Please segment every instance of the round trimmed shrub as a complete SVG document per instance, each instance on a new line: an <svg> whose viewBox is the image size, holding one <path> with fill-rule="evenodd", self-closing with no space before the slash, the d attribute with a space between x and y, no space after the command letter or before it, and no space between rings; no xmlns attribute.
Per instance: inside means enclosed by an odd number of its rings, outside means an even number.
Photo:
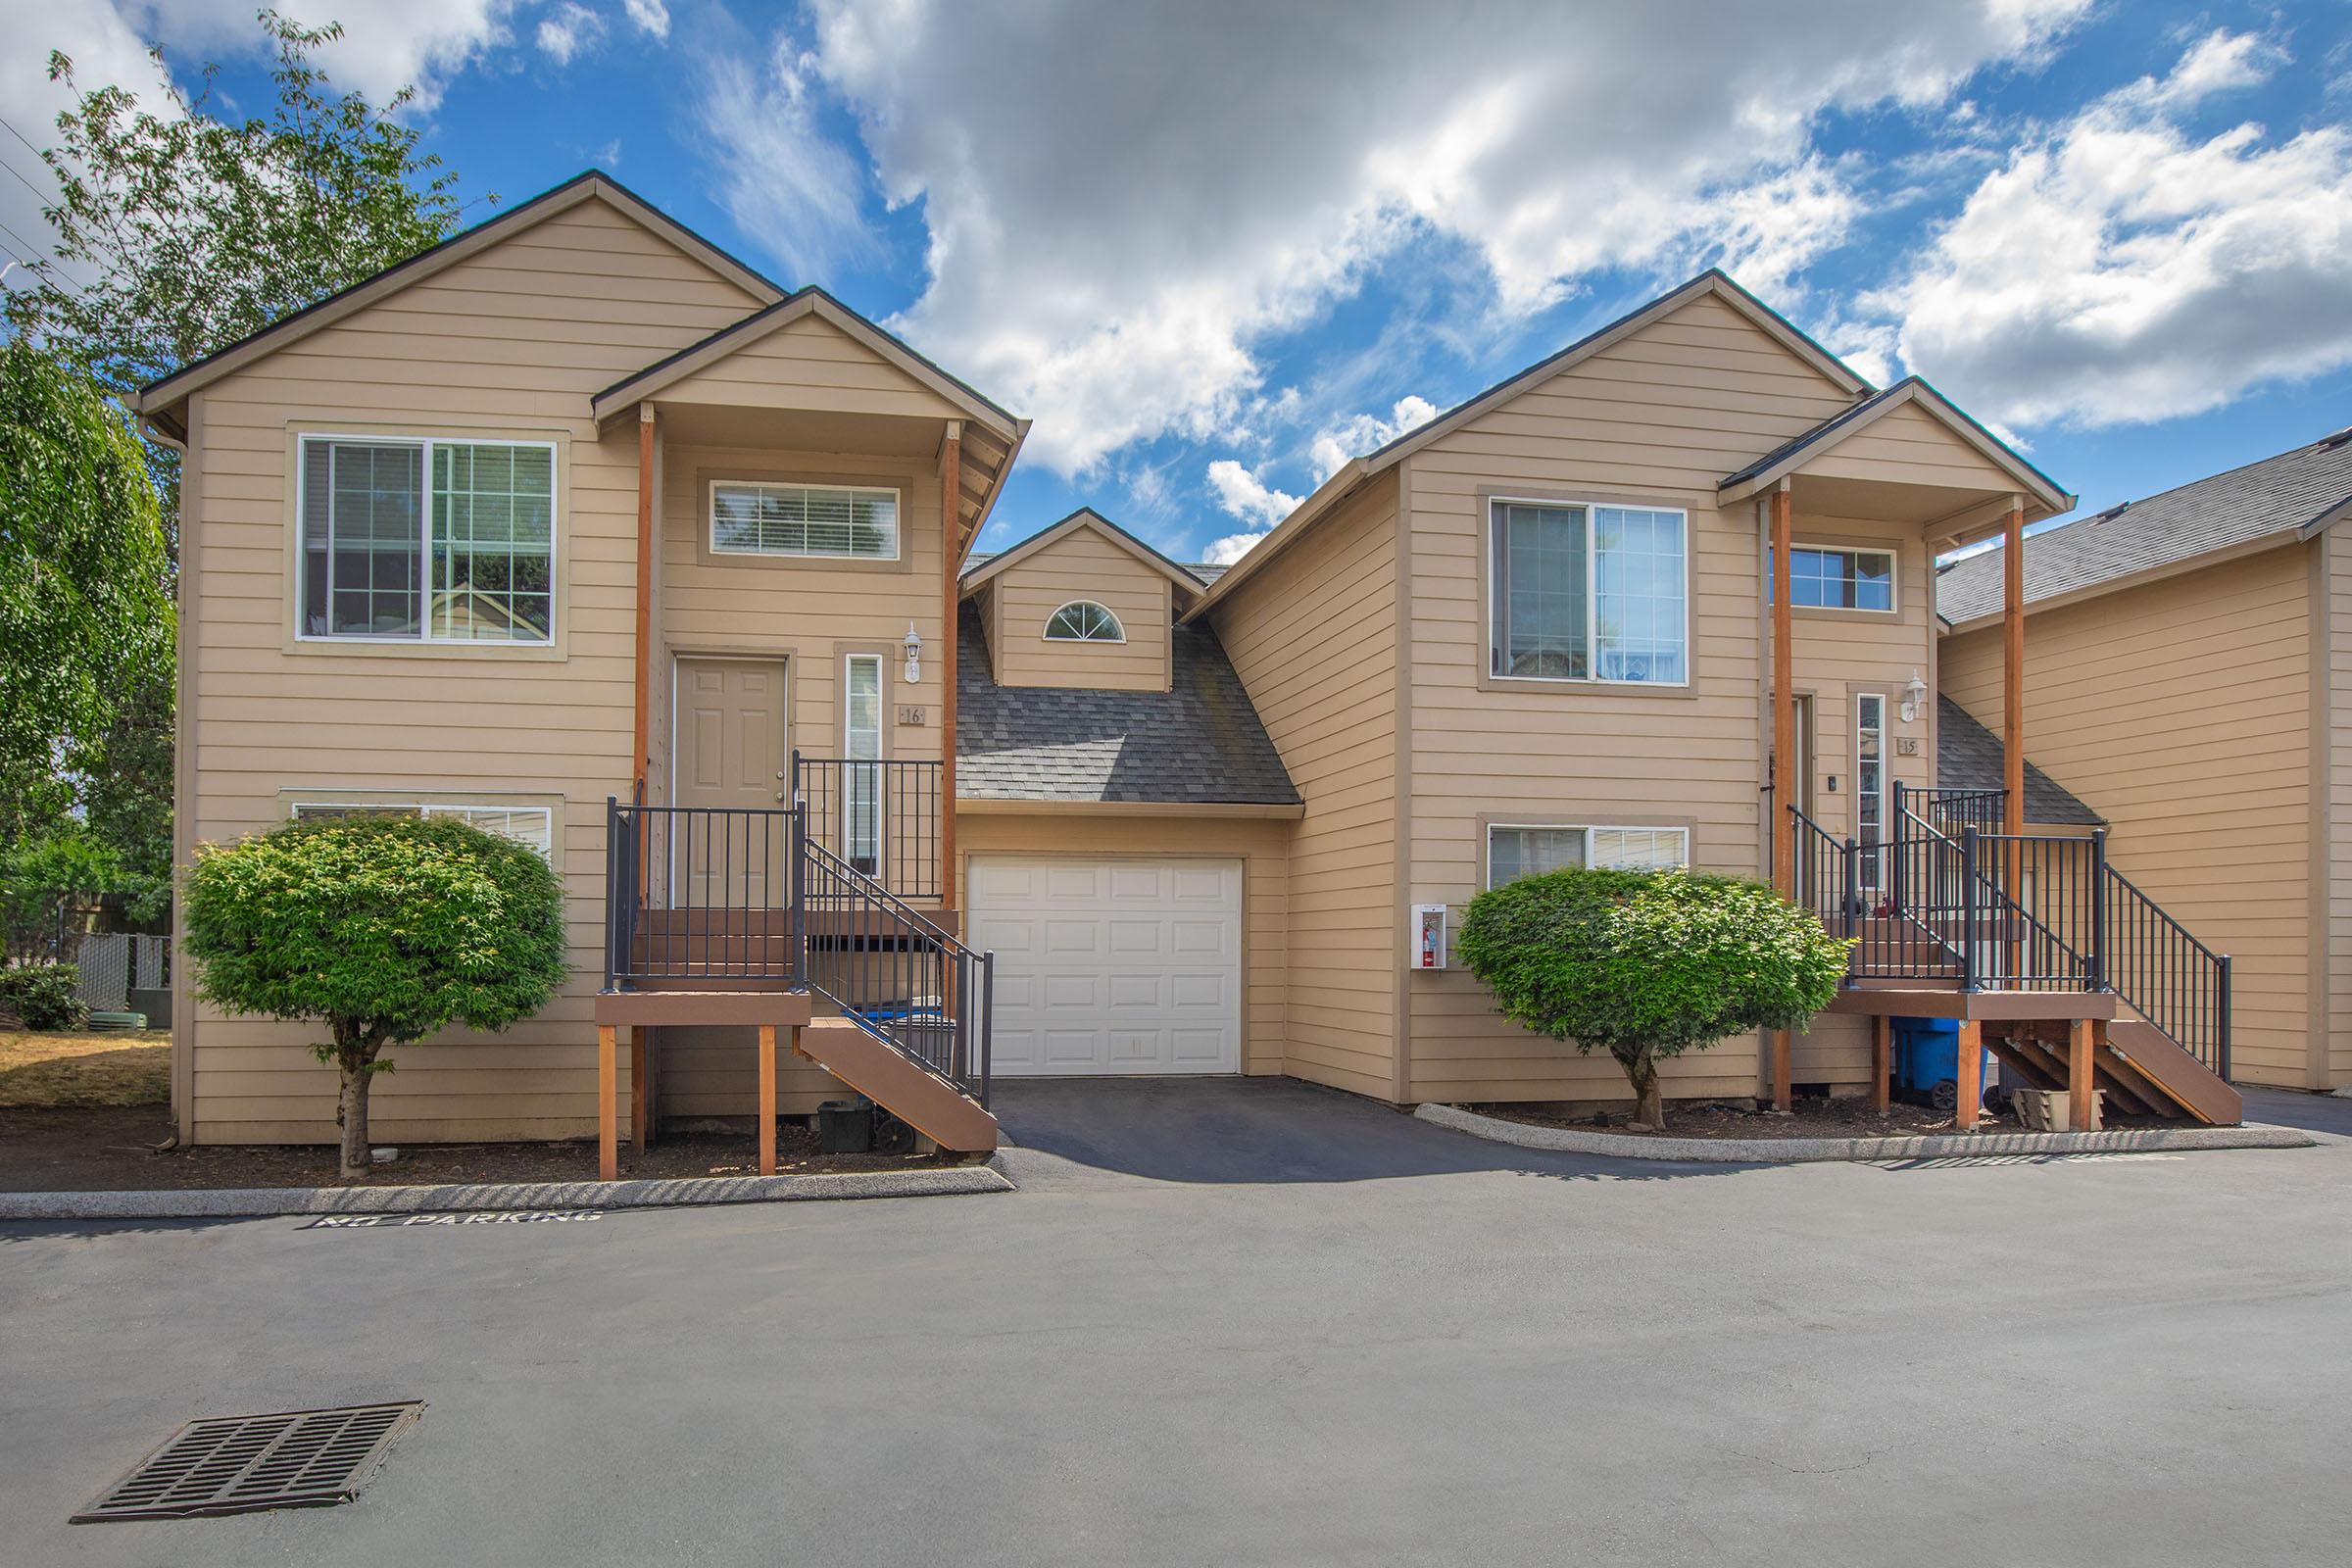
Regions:
<svg viewBox="0 0 2352 1568"><path fill-rule="evenodd" d="M1702 873L1571 868L1524 878L1476 896L1463 920L1457 947L1464 964L1491 989L1502 1013L1531 1030L1574 1044L1581 1053L1603 1049L1622 1066L1636 1094L1636 1124L1658 1130L1665 1124L1656 1064L1742 1032L1799 1027L1832 1001L1847 968L1848 943L1828 934L1817 917L1755 881Z"/></svg>
<svg viewBox="0 0 2352 1568"><path fill-rule="evenodd" d="M197 996L229 1011L326 1023L332 1037L314 1049L343 1075L339 1110L343 1174L357 1176L368 1163L368 1088L374 1073L392 1068L379 1053L456 1024L482 1031L499 1031L545 1006L567 974L560 884L548 862L535 850L456 820L363 814L294 823L224 847L203 846L186 879L186 952L196 966Z"/></svg>
<svg viewBox="0 0 2352 1568"><path fill-rule="evenodd" d="M65 1031L86 1027L90 1010L79 995L78 966L69 962L39 961L0 967L0 1027L20 1027L36 1031Z"/></svg>

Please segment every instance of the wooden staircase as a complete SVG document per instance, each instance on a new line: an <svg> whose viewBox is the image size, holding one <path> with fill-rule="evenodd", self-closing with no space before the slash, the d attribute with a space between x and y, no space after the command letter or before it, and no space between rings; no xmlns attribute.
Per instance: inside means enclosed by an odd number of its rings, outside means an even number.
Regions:
<svg viewBox="0 0 2352 1568"><path fill-rule="evenodd" d="M918 1065L896 1047L852 1018L816 1016L795 1033L794 1050L931 1139L944 1150L966 1154L992 1153L998 1146L998 1122L979 1102L943 1078Z"/></svg>
<svg viewBox="0 0 2352 1568"><path fill-rule="evenodd" d="M2120 1017L2093 1025L2091 1062L2096 1087L2106 1092L2109 1103L2128 1111L2171 1117L2184 1116L2207 1125L2235 1125L2243 1120L2243 1097L2152 1023L2138 1017ZM2036 1089L2066 1090L2072 1079L2067 1041L2030 1025L1986 1034L1986 1043L2005 1065L2013 1067Z"/></svg>
<svg viewBox="0 0 2352 1568"><path fill-rule="evenodd" d="M2209 949L2108 862L2103 829L2084 837L1987 833L1973 818L1999 815L2000 791L1904 791L1898 785L1890 835L1868 845L1835 838L1794 806L1784 808L1792 896L1853 945L1846 985L1831 1009L1873 1016L1875 1051L1884 1057L1887 1018L1922 1015L1962 1021L1963 1083L1973 1076L1979 1039L2038 1089L2071 1089L2086 1114L2090 1087L2104 1089L2117 1109L2228 1126L2242 1119L2242 1097L2230 1085L2230 960Z"/></svg>
<svg viewBox="0 0 2352 1568"><path fill-rule="evenodd" d="M618 1030L676 1023L750 1025L759 1035L760 1171L774 1171L775 1042L788 1030L792 1050L954 1153L984 1154L998 1147L997 1124L987 1109L994 958L962 943L953 911L920 908L812 837L805 800L786 809L656 807L608 800L606 975L599 997L601 1170L611 1180L618 1142L613 1100ZM641 1118L649 1099L642 1032L632 1036L631 1091Z"/></svg>

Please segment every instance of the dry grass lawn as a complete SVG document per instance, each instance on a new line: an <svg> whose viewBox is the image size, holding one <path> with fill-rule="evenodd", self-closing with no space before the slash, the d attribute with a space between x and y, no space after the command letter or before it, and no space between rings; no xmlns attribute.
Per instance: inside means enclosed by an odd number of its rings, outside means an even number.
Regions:
<svg viewBox="0 0 2352 1568"><path fill-rule="evenodd" d="M135 1032L84 1033L0 1032L0 1107L68 1107L123 1106L164 1103L170 1099L170 1031L152 1030Z"/></svg>

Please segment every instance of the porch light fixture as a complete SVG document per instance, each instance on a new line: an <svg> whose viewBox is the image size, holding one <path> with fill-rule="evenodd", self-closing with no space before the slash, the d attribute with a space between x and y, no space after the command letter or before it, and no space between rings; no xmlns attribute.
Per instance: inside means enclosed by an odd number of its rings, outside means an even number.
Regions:
<svg viewBox="0 0 2352 1568"><path fill-rule="evenodd" d="M1912 723L1918 720L1928 696L1928 687L1916 669L1905 689L1905 699L1900 709L1900 716L1905 723Z"/></svg>
<svg viewBox="0 0 2352 1568"><path fill-rule="evenodd" d="M907 685L919 684L921 677L920 661L922 642L914 624L910 619L908 630L904 640L905 656L904 678Z"/></svg>

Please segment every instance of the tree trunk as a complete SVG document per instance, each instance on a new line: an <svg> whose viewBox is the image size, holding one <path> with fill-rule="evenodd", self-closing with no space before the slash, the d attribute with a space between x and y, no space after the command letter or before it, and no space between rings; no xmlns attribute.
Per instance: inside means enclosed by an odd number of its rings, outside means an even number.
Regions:
<svg viewBox="0 0 2352 1568"><path fill-rule="evenodd" d="M1620 1057L1620 1062L1635 1092L1637 1102L1633 1126L1658 1132L1665 1131L1665 1119L1656 1062L1647 1051L1641 1051L1628 1057Z"/></svg>
<svg viewBox="0 0 2352 1568"><path fill-rule="evenodd" d="M372 1076L368 1063L355 1053L346 1053L340 1057L341 1087L338 1119L341 1126L341 1175L346 1179L354 1179L366 1174L370 1164L368 1118L368 1095Z"/></svg>

